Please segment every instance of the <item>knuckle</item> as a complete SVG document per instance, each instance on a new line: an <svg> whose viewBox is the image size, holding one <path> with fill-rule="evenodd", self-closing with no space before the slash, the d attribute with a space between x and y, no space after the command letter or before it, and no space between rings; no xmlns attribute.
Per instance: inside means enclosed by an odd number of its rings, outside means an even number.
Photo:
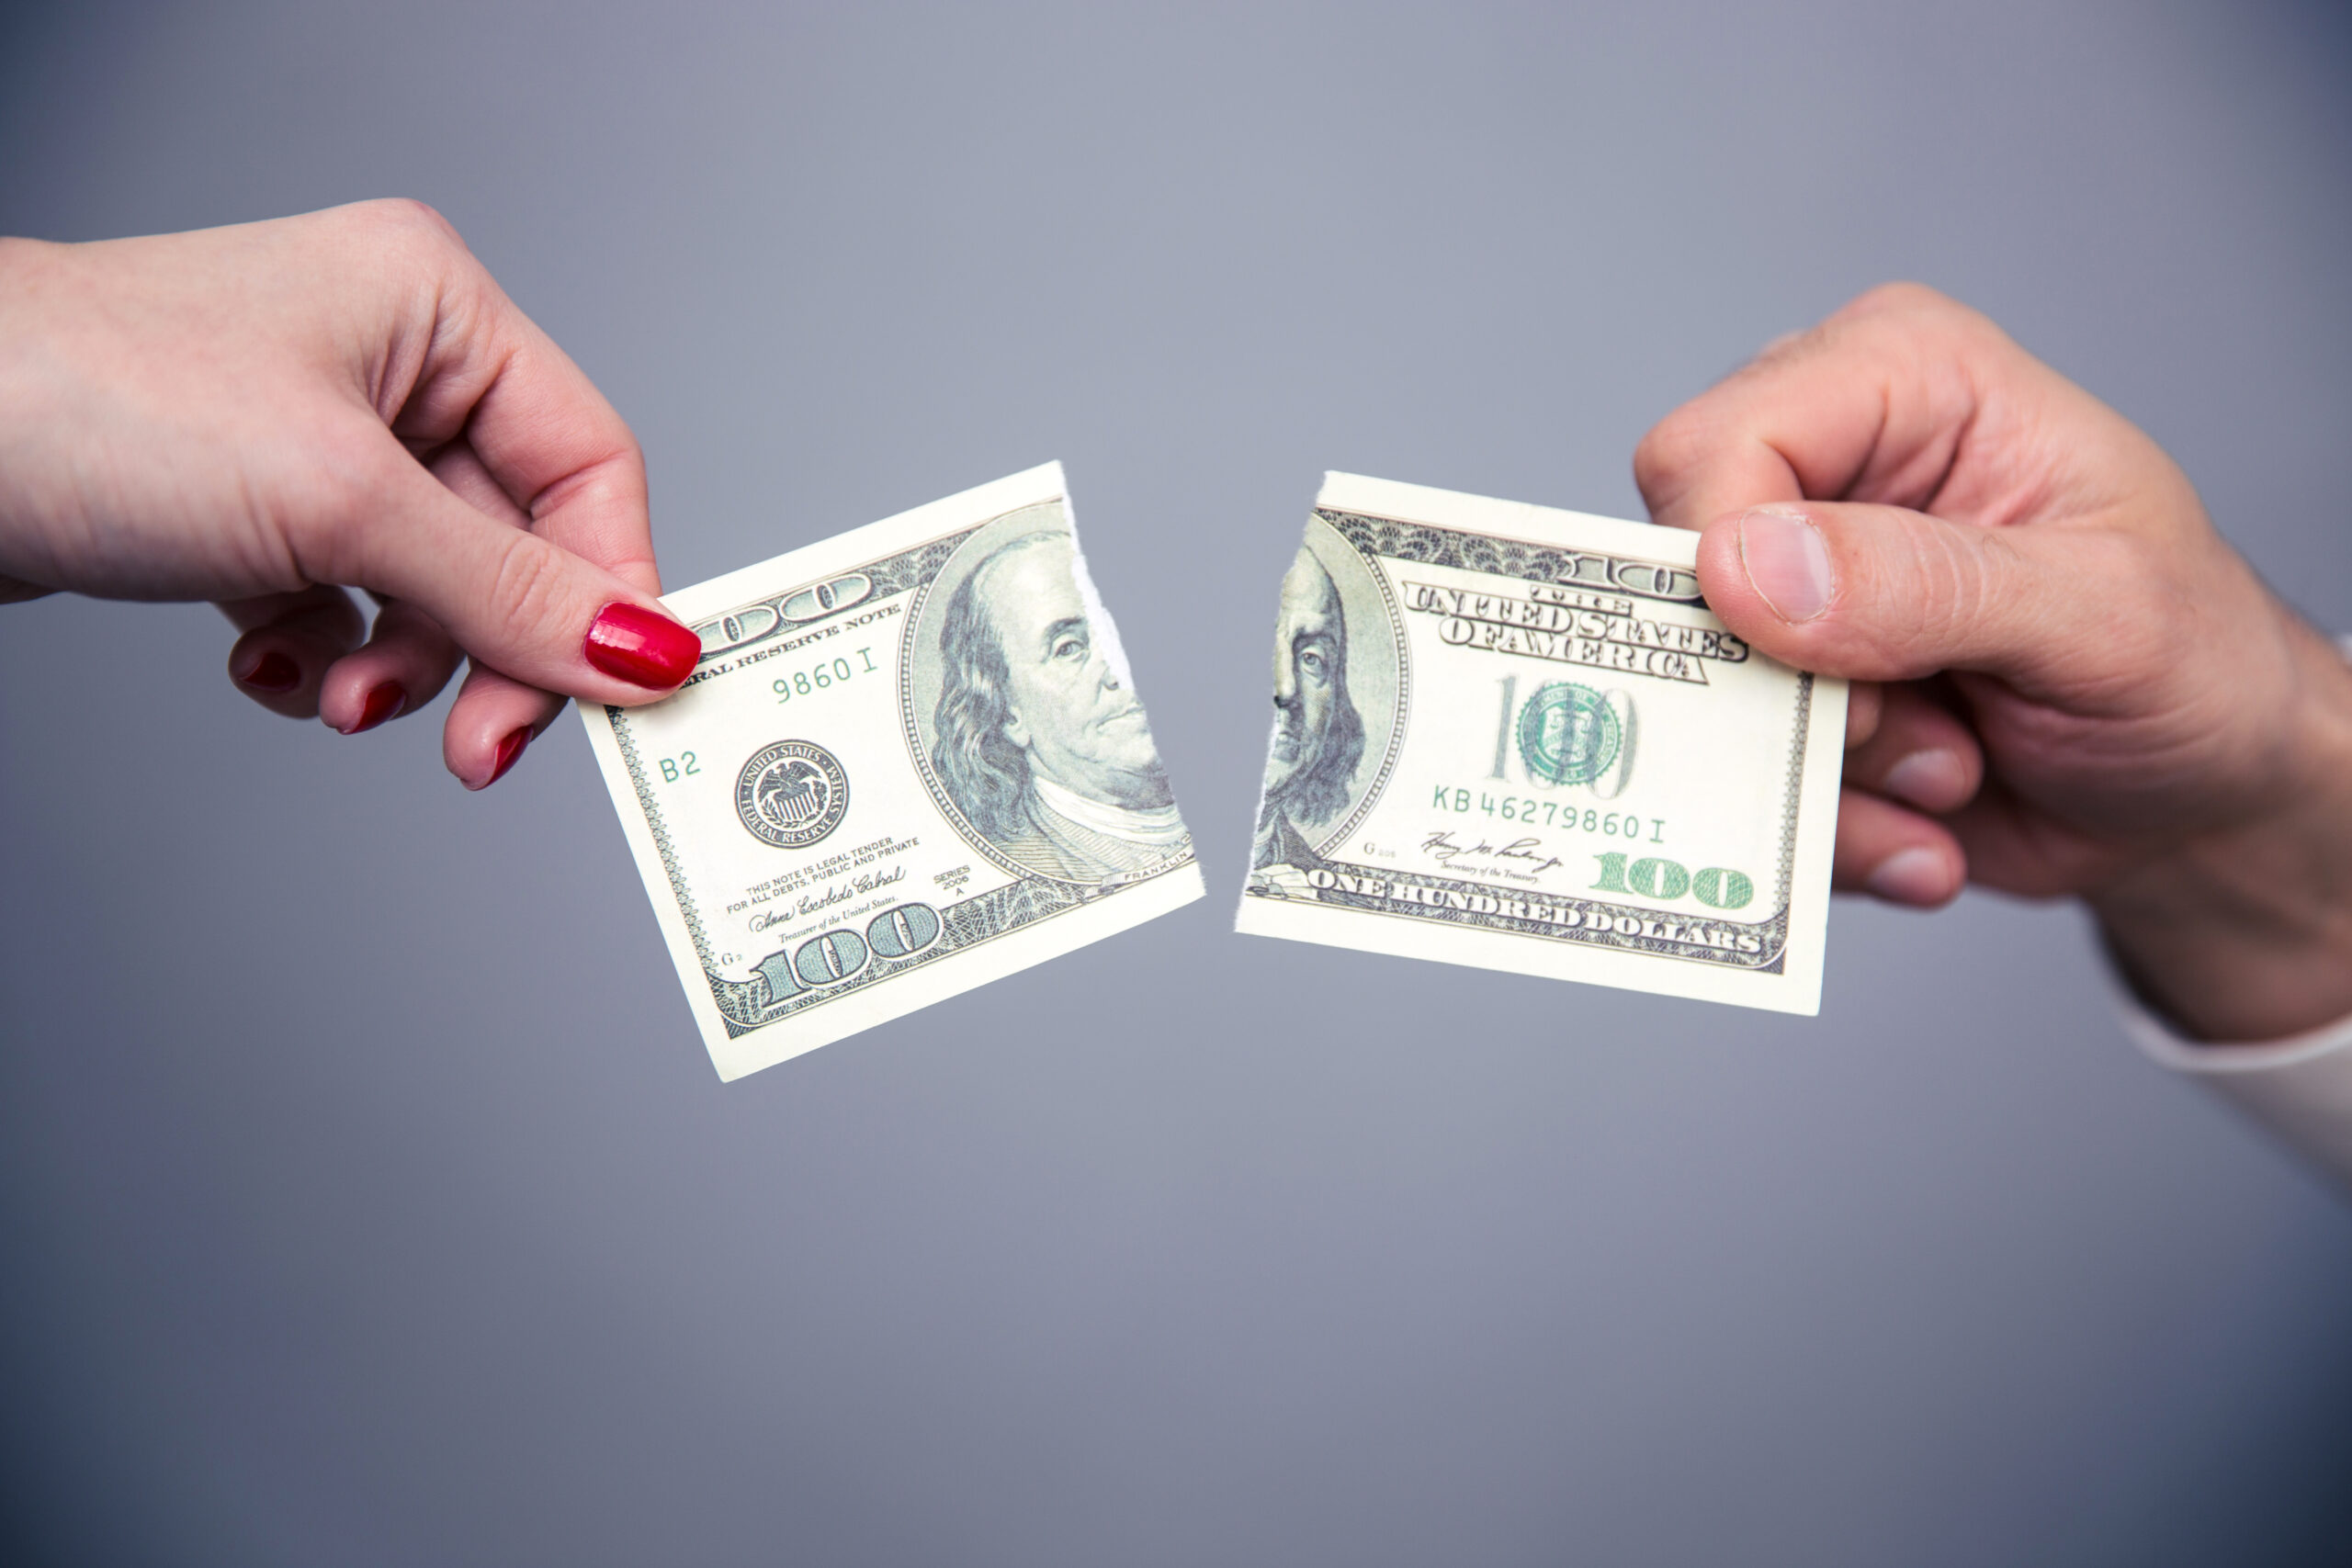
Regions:
<svg viewBox="0 0 2352 1568"><path fill-rule="evenodd" d="M350 246L361 259L357 262L390 288L416 291L424 298L441 298L469 278L479 266L455 228L433 208L414 198L398 197L368 201L343 209Z"/></svg>
<svg viewBox="0 0 2352 1568"><path fill-rule="evenodd" d="M1920 551L1917 558L1927 591L1920 595L1920 613L1909 639L1923 660L1935 660L1937 655L1970 640L1980 622L1984 601L1983 574L1950 547L1932 547Z"/></svg>
<svg viewBox="0 0 2352 1568"><path fill-rule="evenodd" d="M1638 486L1647 497L1674 487L1679 479L1699 463L1706 446L1705 420L1687 402L1657 423L1640 439L1634 455L1634 474Z"/></svg>
<svg viewBox="0 0 2352 1568"><path fill-rule="evenodd" d="M1890 615L1896 667L1907 677L1930 672L1954 652L1974 643L1993 596L1986 559L1976 549L1966 547L1951 527L1923 516L1905 516L1898 547L1886 558L1897 566L1878 586L1878 607ZM1982 542L1987 548L2003 547L2006 542L1989 538Z"/></svg>
<svg viewBox="0 0 2352 1568"><path fill-rule="evenodd" d="M357 204L352 212L385 240L414 245L443 247L461 244L455 226L429 204L413 197L388 197Z"/></svg>
<svg viewBox="0 0 2352 1568"><path fill-rule="evenodd" d="M1810 327L1783 333L1763 344L1742 370L1743 374L1778 367L1799 361L1818 351L1827 342L1824 325L1817 323Z"/></svg>
<svg viewBox="0 0 2352 1568"><path fill-rule="evenodd" d="M642 448L633 432L617 412L607 405L583 413L582 427L601 439L606 455L583 466L581 471L583 490L598 492L619 505L643 513L650 481Z"/></svg>
<svg viewBox="0 0 2352 1568"><path fill-rule="evenodd" d="M490 587L490 609L496 617L528 633L551 628L566 608L566 577L554 547L532 534L514 529L499 552Z"/></svg>
<svg viewBox="0 0 2352 1568"><path fill-rule="evenodd" d="M1953 352L1972 356L2009 342L1998 325L1976 310L1929 286L1911 281L1896 281L1877 286L1848 303L1824 323L1824 331L1852 334L1863 341L1900 352L1907 358Z"/></svg>
<svg viewBox="0 0 2352 1568"><path fill-rule="evenodd" d="M1929 286L1908 280L1895 280L1875 286L1855 298L1834 315L1832 320L1853 320L1889 315L1932 315L1965 310L1954 299Z"/></svg>

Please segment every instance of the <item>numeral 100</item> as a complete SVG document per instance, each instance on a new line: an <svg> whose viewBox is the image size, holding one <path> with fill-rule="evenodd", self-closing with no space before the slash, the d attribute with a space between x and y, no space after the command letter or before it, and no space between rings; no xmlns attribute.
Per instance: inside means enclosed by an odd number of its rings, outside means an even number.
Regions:
<svg viewBox="0 0 2352 1568"><path fill-rule="evenodd" d="M778 1002L799 993L837 984L860 973L873 956L896 959L924 950L939 938L943 924L934 908L919 902L896 907L876 916L860 933L846 927L825 931L801 943L794 952L773 953L756 968L769 982L772 1000Z"/></svg>
<svg viewBox="0 0 2352 1568"><path fill-rule="evenodd" d="M1730 910L1743 908L1752 901L1755 890L1751 878L1742 873L1719 867L1705 868L1694 874L1675 861L1652 856L1630 861L1625 852L1606 852L1595 856L1601 863L1600 878L1592 890L1634 894L1664 902L1690 895L1711 908Z"/></svg>

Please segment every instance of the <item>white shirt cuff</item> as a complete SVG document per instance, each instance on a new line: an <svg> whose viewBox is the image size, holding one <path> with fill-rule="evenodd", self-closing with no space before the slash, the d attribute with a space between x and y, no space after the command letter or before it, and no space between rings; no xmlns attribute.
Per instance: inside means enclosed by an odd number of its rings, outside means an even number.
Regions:
<svg viewBox="0 0 2352 1568"><path fill-rule="evenodd" d="M2199 1077L2209 1089L2234 1105L2347 1186L2352 1188L2352 1016L2298 1036L2262 1043L2196 1043L2183 1038L2132 996L2109 968L2124 1029L2152 1058L2167 1067Z"/></svg>
<svg viewBox="0 0 2352 1568"><path fill-rule="evenodd" d="M2167 1067L2196 1077L2352 1186L2352 1016L2292 1037L2264 1043L2200 1044L2183 1038L2135 997L2110 963L2108 972L2125 1030L2152 1058ZM2347 656L2352 658L2352 635L2337 639Z"/></svg>
<svg viewBox="0 0 2352 1568"><path fill-rule="evenodd" d="M2271 1073L2324 1059L2333 1054L2352 1055L2352 1015L2306 1032L2272 1042L2254 1043L2198 1043L2183 1038L2133 994L2109 964L2116 1002L2126 1031L2157 1063L2188 1073L2224 1076Z"/></svg>

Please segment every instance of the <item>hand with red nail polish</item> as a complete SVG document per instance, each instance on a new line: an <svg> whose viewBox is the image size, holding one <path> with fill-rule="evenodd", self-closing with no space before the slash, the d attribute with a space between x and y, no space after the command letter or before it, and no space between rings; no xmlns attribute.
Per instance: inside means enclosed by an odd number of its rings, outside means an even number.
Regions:
<svg viewBox="0 0 2352 1568"><path fill-rule="evenodd" d="M1836 856L1837 885L1915 907L1944 904L1968 881L2030 897L2081 897L2100 919L2112 950L2154 1001L2206 1038L2273 1039L2352 1012L2352 665L2266 588L2214 530L2187 477L2147 435L2024 352L1984 317L1916 285L1866 294L1811 332L1779 341L1754 363L1664 420L1640 444L1634 471L1656 521L1702 531L1698 570L1710 604L1736 634L1782 662L1855 680Z"/></svg>
<svg viewBox="0 0 2352 1568"><path fill-rule="evenodd" d="M601 609L586 633L582 652L589 663L607 675L652 690L664 691L679 686L693 670L702 652L699 637L672 618L618 601Z"/></svg>
<svg viewBox="0 0 2352 1568"><path fill-rule="evenodd" d="M247 684L259 691L280 695L293 692L302 682L301 671L295 662L281 652L274 649L264 649L241 678Z"/></svg>
<svg viewBox="0 0 2352 1568"><path fill-rule="evenodd" d="M374 728L400 714L406 707L406 696L399 682L388 680L369 689L357 719L341 731L345 734L355 734Z"/></svg>
<svg viewBox="0 0 2352 1568"><path fill-rule="evenodd" d="M490 771L477 783L469 784L468 787L477 789L486 788L504 775L520 757L533 737L533 731L526 726L511 731L502 739L495 750Z"/></svg>
<svg viewBox="0 0 2352 1568"><path fill-rule="evenodd" d="M103 597L214 600L241 632L227 660L236 688L262 705L356 736L425 706L468 659L472 667L443 726L448 769L473 788L503 774L568 696L616 705L648 702L680 684L699 657L699 640L660 606L640 454L628 427L577 368L504 295L446 222L419 204L387 200L232 228L74 246L0 238L0 604L60 590ZM370 625L354 588L377 606Z"/></svg>

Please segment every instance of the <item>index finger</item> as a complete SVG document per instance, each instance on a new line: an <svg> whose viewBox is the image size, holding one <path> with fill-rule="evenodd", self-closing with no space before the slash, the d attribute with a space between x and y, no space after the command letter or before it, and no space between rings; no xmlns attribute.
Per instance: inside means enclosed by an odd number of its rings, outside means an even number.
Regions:
<svg viewBox="0 0 2352 1568"><path fill-rule="evenodd" d="M659 594L660 580L650 536L646 474L641 451L627 423L572 360L500 288L449 230L455 254L438 299L432 337L409 399L393 423L394 433L413 445L437 446L461 437L527 520L529 530L650 594Z"/></svg>
<svg viewBox="0 0 2352 1568"><path fill-rule="evenodd" d="M1729 512L1767 502L1815 499L1860 500L1926 510L1942 489L1982 409L1984 362L2003 351L2025 358L1988 320L1931 290L1914 285L1892 285L1865 294L1809 332L1778 341L1751 364L1674 412L1649 432L1635 452L1634 475L1656 522L1696 530Z"/></svg>

